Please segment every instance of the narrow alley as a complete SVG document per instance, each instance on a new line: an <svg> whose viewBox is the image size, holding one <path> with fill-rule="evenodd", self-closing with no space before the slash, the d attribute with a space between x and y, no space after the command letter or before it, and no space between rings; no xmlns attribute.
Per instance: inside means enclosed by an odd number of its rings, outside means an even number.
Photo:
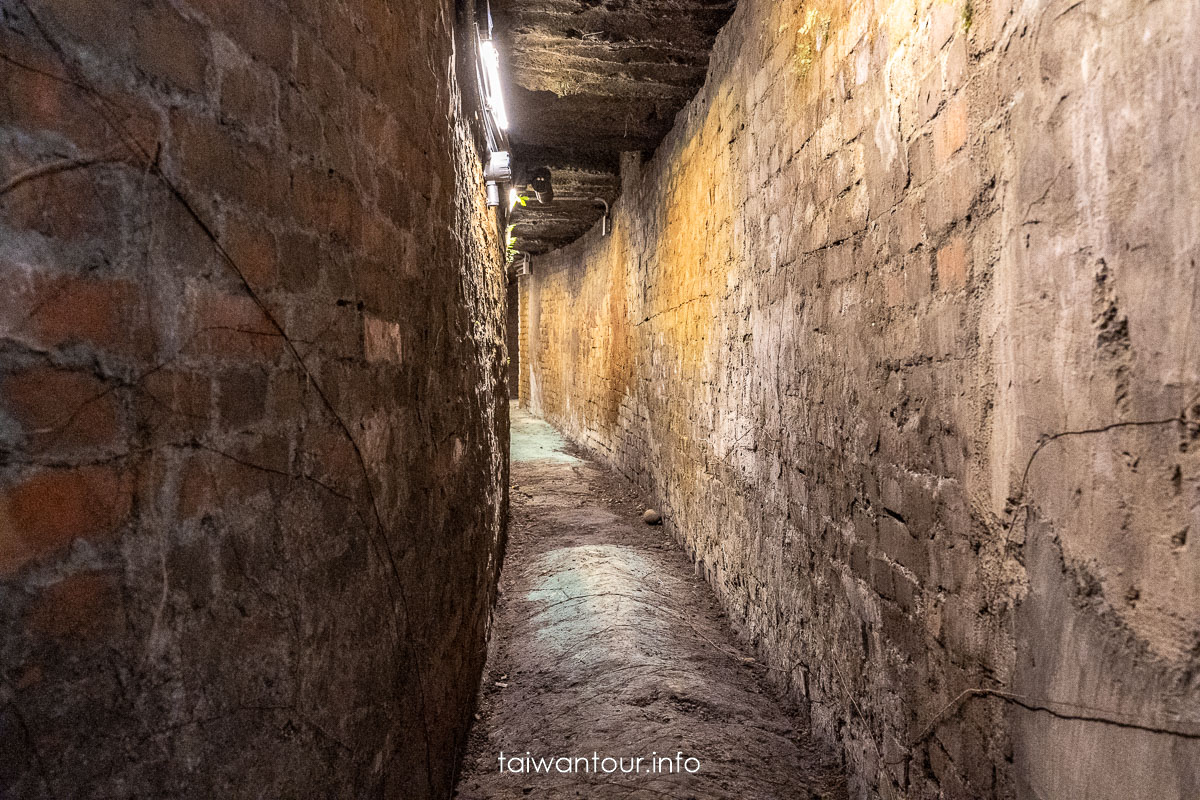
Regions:
<svg viewBox="0 0 1200 800"><path fill-rule="evenodd" d="M802 800L846 797L835 758L810 739L794 708L765 687L765 668L743 652L709 588L697 578L679 545L640 519L645 507L628 485L569 444L549 425L518 408L512 413L512 512L507 553L480 705L456 797L466 800L502 800L506 798L681 798Z"/></svg>

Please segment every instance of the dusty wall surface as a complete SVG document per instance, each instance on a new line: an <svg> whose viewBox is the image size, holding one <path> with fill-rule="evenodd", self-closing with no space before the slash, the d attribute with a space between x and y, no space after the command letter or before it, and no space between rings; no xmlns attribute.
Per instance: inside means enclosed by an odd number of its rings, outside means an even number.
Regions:
<svg viewBox="0 0 1200 800"><path fill-rule="evenodd" d="M503 269L456 73L453 3L3 0L0 48L0 541L0 797L447 797L479 675L507 500Z"/></svg>
<svg viewBox="0 0 1200 800"><path fill-rule="evenodd" d="M843 749L859 797L1182 798L1200 796L1200 554L1195 541L1200 509L1200 337L1195 328L1200 247L1200 148L1187 123L1200 113L1200 65L1191 42L1200 31L1195 3L947 2L809 3L744 0L717 42L707 83L651 160L626 156L614 230L538 259L522 286L522 389L529 405L659 497L669 523L787 691L807 701L816 730Z"/></svg>

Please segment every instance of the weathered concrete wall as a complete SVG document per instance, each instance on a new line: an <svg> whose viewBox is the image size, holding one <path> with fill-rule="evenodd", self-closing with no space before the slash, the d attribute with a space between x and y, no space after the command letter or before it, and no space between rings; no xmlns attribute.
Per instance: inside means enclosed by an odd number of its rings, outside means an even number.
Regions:
<svg viewBox="0 0 1200 800"><path fill-rule="evenodd" d="M1200 511L1200 338L1194 325L1200 301L1200 149L1188 121L1200 118L1199 7L1186 1L1100 3L912 0L844 4L744 0L717 42L707 83L650 162L626 156L614 230L537 260L522 289L522 385L531 406L659 497L669 523L787 691L808 703L816 730L842 747L860 797L1180 798L1200 796L1200 551L1194 542Z"/></svg>
<svg viewBox="0 0 1200 800"><path fill-rule="evenodd" d="M477 684L506 510L507 416L503 335L505 286L494 222L484 205L479 161L455 73L455 16L453 3L178 0L3 0L0 39L0 514L0 797L447 797Z"/></svg>

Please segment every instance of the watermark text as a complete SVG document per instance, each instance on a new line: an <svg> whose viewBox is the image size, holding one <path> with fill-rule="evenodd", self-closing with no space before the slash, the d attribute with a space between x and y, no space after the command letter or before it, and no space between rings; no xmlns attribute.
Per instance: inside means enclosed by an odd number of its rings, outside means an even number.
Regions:
<svg viewBox="0 0 1200 800"><path fill-rule="evenodd" d="M697 758L686 756L680 751L673 755L660 755L656 751L647 756L602 756L595 751L591 756L536 756L527 751L523 754L507 754L501 750L498 760L500 774L534 775L539 774L660 774L684 773L694 774L700 771L701 765Z"/></svg>

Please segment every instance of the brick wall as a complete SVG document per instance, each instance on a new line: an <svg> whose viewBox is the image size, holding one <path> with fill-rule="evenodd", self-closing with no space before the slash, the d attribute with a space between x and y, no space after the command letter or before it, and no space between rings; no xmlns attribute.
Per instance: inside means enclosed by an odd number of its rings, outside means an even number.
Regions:
<svg viewBox="0 0 1200 800"><path fill-rule="evenodd" d="M454 48L455 3L184 0L5 0L0 3L0 696L0 797L447 797L476 687L506 510L507 416L503 339L504 285L494 221L485 206L474 134L455 75L474 75L467 47Z"/></svg>
<svg viewBox="0 0 1200 800"><path fill-rule="evenodd" d="M1200 559L1194 540L1199 496L1200 343L1191 324L1200 292L1196 271L1200 156L1185 122L1198 112L1195 4L950 2L810 3L744 0L716 43L707 83L650 160L627 154L613 229L537 260L522 284L522 400L658 497L668 522L784 690L804 703L818 732L844 752L856 797L1184 798L1200 794L1195 720L1200 717Z"/></svg>
<svg viewBox="0 0 1200 800"><path fill-rule="evenodd" d="M507 378L511 400L518 400L520 385L520 318L519 285L517 279L511 278L506 286L507 298L506 341L508 360Z"/></svg>

